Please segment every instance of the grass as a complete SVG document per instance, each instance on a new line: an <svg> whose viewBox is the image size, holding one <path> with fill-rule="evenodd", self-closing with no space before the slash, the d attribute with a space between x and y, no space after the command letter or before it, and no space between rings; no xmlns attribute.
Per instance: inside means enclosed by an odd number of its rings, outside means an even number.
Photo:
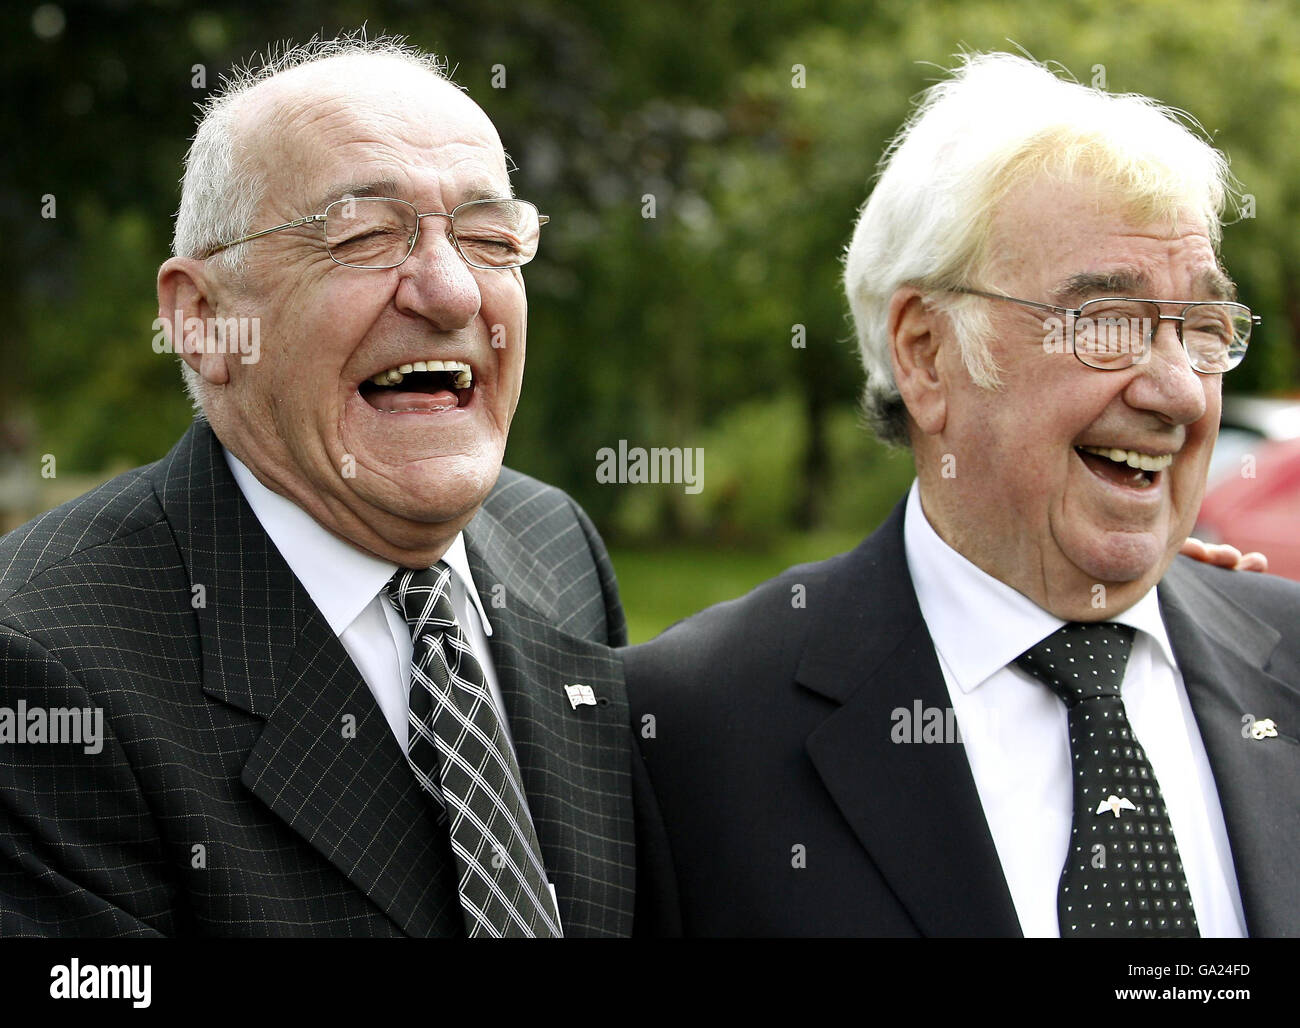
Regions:
<svg viewBox="0 0 1300 1028"><path fill-rule="evenodd" d="M758 584L795 564L823 559L855 547L864 536L841 532L818 532L790 536L763 550L711 548L697 545L644 548L615 548L611 552L629 625L631 643L648 641L666 628L689 615L708 606L743 595Z"/></svg>

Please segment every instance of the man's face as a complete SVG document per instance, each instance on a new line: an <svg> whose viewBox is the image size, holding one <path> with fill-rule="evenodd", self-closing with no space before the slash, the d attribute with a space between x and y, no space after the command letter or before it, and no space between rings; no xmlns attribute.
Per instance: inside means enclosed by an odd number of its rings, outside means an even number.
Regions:
<svg viewBox="0 0 1300 1028"><path fill-rule="evenodd" d="M1160 322L1147 362L1108 372L1089 368L1068 352L1044 352L1046 313L1003 301L983 299L993 326L992 351L1004 373L1002 390L981 390L966 375L955 345L942 345L938 360L950 386L941 436L926 438L927 461L936 467L946 452L954 455L953 477L922 476L928 508L937 507L944 537L977 565L1060 616L1094 619L1127 607L1159 580L1195 522L1220 415L1220 376L1195 374L1170 322ZM1220 271L1205 226L1189 219L1170 225L1135 225L1085 184L1041 181L1005 200L993 223L990 266L978 286L1021 298L1074 308L1090 298L1119 295L1168 300L1222 299L1230 287ZM1088 452L1088 447L1128 451L1173 462L1153 473ZM1165 315L1182 313L1173 304L1160 307Z"/></svg>
<svg viewBox="0 0 1300 1028"><path fill-rule="evenodd" d="M453 248L446 218L424 218L414 253L397 269L363 270L340 266L327 253L317 223L249 242L247 275L234 294L235 312L261 317L261 361L254 365L231 364L217 434L264 482L295 500L331 531L370 551L397 560L426 551L435 535L444 544L469 520L496 481L520 390L524 365L526 302L521 272L470 268ZM277 95L274 112L256 120L256 167L265 178L265 198L253 230L295 220L347 195L390 196L411 202L419 212L449 212L465 200L511 195L498 134L481 110L456 89L417 71L380 85L328 71ZM457 389L451 376L417 376L402 389L378 390L369 381L381 372L418 362L459 361L471 367L472 386Z"/></svg>

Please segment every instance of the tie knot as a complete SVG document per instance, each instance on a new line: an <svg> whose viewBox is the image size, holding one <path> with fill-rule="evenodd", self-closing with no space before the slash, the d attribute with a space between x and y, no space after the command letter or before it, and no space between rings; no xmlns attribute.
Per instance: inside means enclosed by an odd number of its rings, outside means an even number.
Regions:
<svg viewBox="0 0 1300 1028"><path fill-rule="evenodd" d="M452 570L445 562L439 561L429 568L416 570L399 568L387 584L386 588L390 601L407 622L415 638L426 626L436 629L446 629L456 623L450 594Z"/></svg>
<svg viewBox="0 0 1300 1028"><path fill-rule="evenodd" d="M1018 657L1016 664L1044 683L1071 707L1084 700L1120 696L1125 667L1134 635L1134 628L1110 622L1094 623L1068 623Z"/></svg>

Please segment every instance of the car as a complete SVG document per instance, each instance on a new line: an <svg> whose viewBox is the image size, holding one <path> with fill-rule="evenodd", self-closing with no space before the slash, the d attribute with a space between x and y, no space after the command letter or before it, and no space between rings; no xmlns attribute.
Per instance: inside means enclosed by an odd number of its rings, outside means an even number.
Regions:
<svg viewBox="0 0 1300 1028"><path fill-rule="evenodd" d="M1245 552L1255 549L1267 555L1270 573L1300 581L1300 400L1226 396L1218 441L1210 465L1207 489L1194 534L1207 542L1227 543Z"/></svg>

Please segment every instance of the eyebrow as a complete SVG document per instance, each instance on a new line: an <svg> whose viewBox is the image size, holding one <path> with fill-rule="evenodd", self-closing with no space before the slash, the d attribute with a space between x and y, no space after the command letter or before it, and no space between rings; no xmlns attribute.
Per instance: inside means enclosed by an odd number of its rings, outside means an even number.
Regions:
<svg viewBox="0 0 1300 1028"><path fill-rule="evenodd" d="M1237 300L1237 286L1222 269L1215 269L1204 272L1197 280L1197 285L1202 292L1212 299L1221 300Z"/></svg>
<svg viewBox="0 0 1300 1028"><path fill-rule="evenodd" d="M331 203L349 197L374 196L391 196L399 187L394 180L386 179L366 182L358 182L332 188L315 200L311 205L313 211L322 211Z"/></svg>
<svg viewBox="0 0 1300 1028"><path fill-rule="evenodd" d="M1103 296L1118 296L1147 298L1151 292L1150 281L1144 273L1133 269L1118 269L1110 272L1076 274L1067 279L1052 292L1054 302L1064 306ZM1237 298L1237 287L1221 269L1216 268L1202 273L1195 281L1196 292L1201 295L1186 299L1233 300Z"/></svg>
<svg viewBox="0 0 1300 1028"><path fill-rule="evenodd" d="M1090 272L1076 274L1067 279L1053 290L1051 295L1055 302L1065 306L1099 296L1140 296L1146 292L1148 284L1146 276L1138 271L1130 269L1119 269L1102 273Z"/></svg>
<svg viewBox="0 0 1300 1028"><path fill-rule="evenodd" d="M317 212L322 211L331 203L348 197L377 196L404 199L399 194L403 188L394 180L388 179L358 182L332 188L316 199L312 206L312 210ZM508 189L504 195L495 187L488 183L474 183L463 192L462 203L474 200L513 198L513 192Z"/></svg>

